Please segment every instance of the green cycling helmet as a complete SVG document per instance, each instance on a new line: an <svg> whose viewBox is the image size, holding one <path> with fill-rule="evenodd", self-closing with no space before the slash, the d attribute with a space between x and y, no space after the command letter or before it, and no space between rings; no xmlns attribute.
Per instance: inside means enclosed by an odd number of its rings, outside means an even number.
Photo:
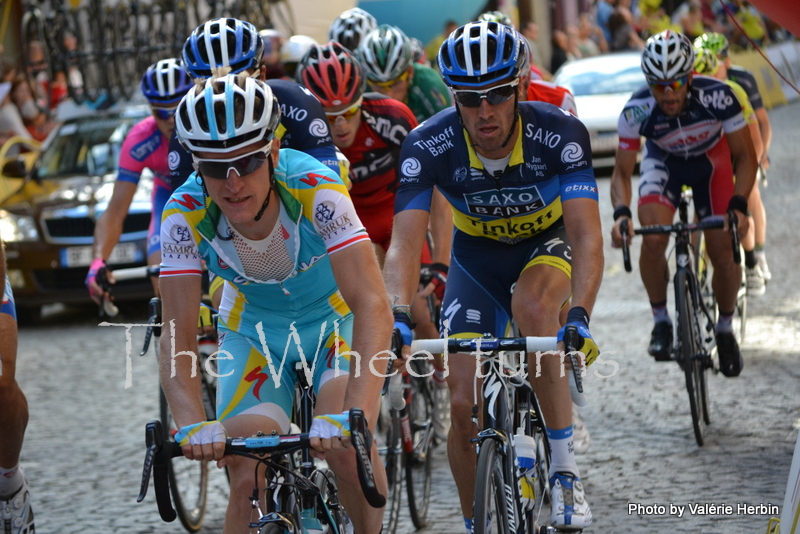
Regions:
<svg viewBox="0 0 800 534"><path fill-rule="evenodd" d="M710 32L702 35L696 38L693 44L695 49L708 49L715 53L719 59L723 59L727 58L729 49L729 41L722 33Z"/></svg>
<svg viewBox="0 0 800 534"><path fill-rule="evenodd" d="M709 76L714 76L719 68L719 61L715 52L707 48L695 48L694 71L698 74Z"/></svg>
<svg viewBox="0 0 800 534"><path fill-rule="evenodd" d="M410 40L400 29L390 25L383 24L366 35L358 48L356 53L362 64L370 81L381 83L389 82L398 78L412 66L414 58Z"/></svg>
<svg viewBox="0 0 800 534"><path fill-rule="evenodd" d="M509 16L504 13L500 11L488 11L490 12L485 12L480 15L477 20L478 21L496 22L512 28L514 27L512 22Z"/></svg>

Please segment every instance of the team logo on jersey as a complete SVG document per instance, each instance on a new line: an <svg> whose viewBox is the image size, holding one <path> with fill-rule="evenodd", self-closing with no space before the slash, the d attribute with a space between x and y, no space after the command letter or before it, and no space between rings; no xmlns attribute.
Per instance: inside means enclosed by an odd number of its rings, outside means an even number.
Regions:
<svg viewBox="0 0 800 534"><path fill-rule="evenodd" d="M455 136L454 128L450 126L443 131L442 133L430 136L426 139L422 139L414 143L414 146L424 150L427 150L435 157L443 153L447 150L454 147L452 138Z"/></svg>
<svg viewBox="0 0 800 534"><path fill-rule="evenodd" d="M584 152L581 146L573 142L571 142L566 145L562 151L561 156L562 162L567 163L574 163L580 160L584 157Z"/></svg>
<svg viewBox="0 0 800 534"><path fill-rule="evenodd" d="M412 157L406 159L401 166L401 171L403 175L410 177L414 177L419 175L421 171L421 164L417 158Z"/></svg>
<svg viewBox="0 0 800 534"><path fill-rule="evenodd" d="M700 89L698 92L698 98L703 105L707 108L712 107L718 110L722 111L726 109L734 103L734 98L723 90L718 90L711 92L707 92Z"/></svg>
<svg viewBox="0 0 800 534"><path fill-rule="evenodd" d="M130 152L130 154L135 160L140 162L145 160L149 155L156 151L161 144L161 136L160 132L157 132L141 142L135 145Z"/></svg>
<svg viewBox="0 0 800 534"><path fill-rule="evenodd" d="M170 170L177 170L180 160L180 156L177 151L169 151L168 158L168 165Z"/></svg>
<svg viewBox="0 0 800 534"><path fill-rule="evenodd" d="M324 201L317 205L315 212L315 218L318 222L320 226L328 222L333 218L335 211L335 206L333 202L328 201Z"/></svg>
<svg viewBox="0 0 800 534"><path fill-rule="evenodd" d="M554 148L561 142L561 136L550 131L538 128L533 124L528 123L526 126L525 136L549 147L550 148Z"/></svg>
<svg viewBox="0 0 800 534"><path fill-rule="evenodd" d="M326 122L319 118L311 121L309 125L309 132L312 136L319 137L326 137L330 134Z"/></svg>
<svg viewBox="0 0 800 534"><path fill-rule="evenodd" d="M635 106L625 110L624 113L627 122L631 125L633 125L641 122L647 118L647 110L648 106Z"/></svg>
<svg viewBox="0 0 800 534"><path fill-rule="evenodd" d="M543 208L545 204L536 186L530 186L523 188L505 188L501 190L493 189L472 193L464 194L469 213L476 215L506 218L528 214Z"/></svg>
<svg viewBox="0 0 800 534"><path fill-rule="evenodd" d="M544 177L547 170L547 165L543 163L541 158L533 156L531 161L525 161L525 167L535 172L536 177Z"/></svg>
<svg viewBox="0 0 800 534"><path fill-rule="evenodd" d="M453 176L453 180L456 182L461 182L465 180L467 175L467 171L466 167L459 167L455 172Z"/></svg>
<svg viewBox="0 0 800 534"><path fill-rule="evenodd" d="M180 225L175 225L169 229L169 234L171 238L175 243L179 243L183 242L190 241L191 237L188 227Z"/></svg>
<svg viewBox="0 0 800 534"><path fill-rule="evenodd" d="M280 105L282 119L288 119L300 122L304 121L308 117L308 112L306 109L289 105L287 110L287 106L283 104ZM321 120L320 118L315 120Z"/></svg>
<svg viewBox="0 0 800 534"><path fill-rule="evenodd" d="M218 257L218 266L223 269L228 269L230 268L222 259Z"/></svg>

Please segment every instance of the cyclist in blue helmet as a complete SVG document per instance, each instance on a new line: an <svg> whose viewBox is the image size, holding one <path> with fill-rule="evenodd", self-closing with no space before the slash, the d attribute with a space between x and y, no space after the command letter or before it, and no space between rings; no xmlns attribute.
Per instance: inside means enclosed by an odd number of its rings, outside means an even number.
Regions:
<svg viewBox="0 0 800 534"><path fill-rule="evenodd" d="M160 237L161 209L173 190L169 185L169 170L167 160L169 141L174 129L174 113L179 102L193 84L180 59L171 58L158 61L149 67L142 77L139 87L151 108L151 115L132 127L124 140L120 153L117 178L109 204L97 221L94 232L93 260L86 278L86 284L92 299L99 303L102 290L96 280L98 270L106 267L106 263L121 235L125 218L135 195L140 177L145 168L150 169L154 179L152 192L153 214L148 234L147 255L149 265L158 265L160 261ZM154 292L158 285L154 279Z"/></svg>
<svg viewBox="0 0 800 534"><path fill-rule="evenodd" d="M190 75L194 78L204 79L223 75L229 72L237 73L246 70L259 68L261 63L264 51L264 43L253 24L233 18L222 18L208 21L196 28L185 42L182 54L183 60ZM223 73L222 68L228 71Z"/></svg>
<svg viewBox="0 0 800 534"><path fill-rule="evenodd" d="M561 352L567 325L579 333L578 348L590 365L599 352L589 330L589 320L603 273L603 254L597 187L593 173L589 135L582 123L571 114L545 102L520 101L520 78L529 76L527 61L515 30L495 22L479 21L457 28L442 44L438 57L439 71L454 95L455 109L443 110L409 133L401 149L393 231L384 269L388 297L395 305L395 325L409 345L412 325L404 311L416 291L415 262L425 239L433 189L438 189L452 205L454 226L450 266L442 306L442 334L452 337L504 336L512 317L524 336L557 336ZM593 522L574 455L572 407L566 374L562 370L561 355L528 355L529 377L541 403L552 453L549 476L552 526L563 531L580 530ZM475 425L471 423L476 367L474 355L450 354L448 379L451 395L451 428L448 439L448 457L458 490L467 531L471 532L475 481Z"/></svg>

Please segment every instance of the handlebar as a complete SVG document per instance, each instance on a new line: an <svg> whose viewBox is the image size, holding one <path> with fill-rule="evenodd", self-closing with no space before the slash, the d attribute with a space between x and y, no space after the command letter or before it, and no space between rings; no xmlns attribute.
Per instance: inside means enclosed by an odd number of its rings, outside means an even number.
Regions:
<svg viewBox="0 0 800 534"><path fill-rule="evenodd" d="M700 231L710 229L720 229L725 227L725 216L710 217L703 221L688 223L679 222L667 225L651 225L642 227L634 230L634 235L663 234L690 232ZM728 211L727 216L728 227L731 231L734 260L737 265L741 263L741 257L739 245L739 240L737 224L737 215L732 211ZM627 240L628 228L629 219L625 218L620 225L620 231L622 235L622 247L624 267L627 272L632 272L629 247Z"/></svg>
<svg viewBox="0 0 800 534"><path fill-rule="evenodd" d="M108 279L108 272L113 273L113 277L116 282L127 280L145 279L149 277L158 277L160 270L160 265L153 265L114 270L107 267L98 270L96 278L98 284L104 292L111 293L111 285ZM119 310L111 299L107 299L101 296L100 311L100 317L115 317L119 314Z"/></svg>
<svg viewBox="0 0 800 534"><path fill-rule="evenodd" d="M152 474L157 505L162 521L173 522L177 516L171 502L168 473L171 459L182 455L182 448L174 441L164 439L164 433L160 421L155 420L146 424L146 441L147 449L144 462L140 492L136 502L142 502L146 496ZM359 480L363 492L369 504L377 509L385 505L386 499L378 490L375 484L370 457L372 440L363 411L357 408L352 408L349 414L351 433L351 440L355 450ZM226 439L225 455L264 456L277 453L282 454L310 447L310 439L307 433L299 434L259 436L244 438L230 438Z"/></svg>

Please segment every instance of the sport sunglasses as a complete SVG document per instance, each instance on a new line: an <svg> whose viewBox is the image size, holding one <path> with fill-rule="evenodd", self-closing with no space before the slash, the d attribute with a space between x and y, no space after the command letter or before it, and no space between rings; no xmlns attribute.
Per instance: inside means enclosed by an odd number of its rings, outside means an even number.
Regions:
<svg viewBox="0 0 800 534"><path fill-rule="evenodd" d="M656 92L664 93L669 89L676 92L681 88L688 83L688 76L684 76L675 80L669 81L652 81L648 82L649 87Z"/></svg>
<svg viewBox="0 0 800 534"><path fill-rule="evenodd" d="M249 153L228 159L204 159L193 156L193 164L198 173L204 178L223 179L227 179L230 169L233 169L241 178L258 170L264 165L271 154L272 141L265 146Z"/></svg>
<svg viewBox="0 0 800 534"><path fill-rule="evenodd" d="M515 95L519 81L520 80L516 79L514 81L485 90L480 91L468 90L451 90L457 103L464 107L475 108L480 106L481 100L485 98L490 105L498 105L509 100Z"/></svg>
<svg viewBox="0 0 800 534"><path fill-rule="evenodd" d="M177 106L172 108L167 108L153 107L151 108L153 116L154 116L158 119L163 120L168 120L174 117L176 112Z"/></svg>
<svg viewBox="0 0 800 534"><path fill-rule="evenodd" d="M384 82L369 81L370 85L384 89L391 89L395 86L403 81L407 80L410 72L406 71L395 79Z"/></svg>
<svg viewBox="0 0 800 534"><path fill-rule="evenodd" d="M360 97L352 106L341 111L337 112L325 112L326 117L329 123L333 124L341 117L346 120L349 120L354 117L359 110L363 101L363 97Z"/></svg>

